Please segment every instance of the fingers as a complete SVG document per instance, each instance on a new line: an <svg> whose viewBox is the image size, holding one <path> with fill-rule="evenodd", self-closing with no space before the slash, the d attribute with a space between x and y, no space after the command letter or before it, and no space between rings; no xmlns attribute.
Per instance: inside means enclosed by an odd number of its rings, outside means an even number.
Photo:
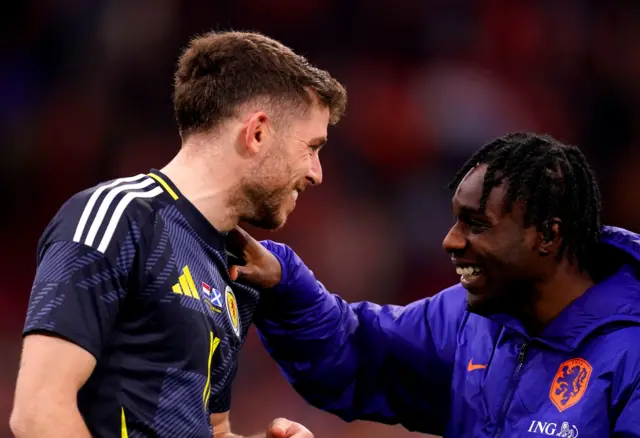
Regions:
<svg viewBox="0 0 640 438"><path fill-rule="evenodd" d="M239 277L239 270L238 266L231 266L229 270L229 274L232 281L237 281Z"/></svg>
<svg viewBox="0 0 640 438"><path fill-rule="evenodd" d="M230 230L227 236L227 246L230 251L236 254L246 254L247 246L251 244L254 239L245 231L241 227L237 226ZM232 281L242 281L246 275L246 268L234 264L229 269L229 274ZM240 263L243 264L247 261L241 259Z"/></svg>
<svg viewBox="0 0 640 438"><path fill-rule="evenodd" d="M242 260L238 261L230 261L229 274L231 280L266 289L271 288L278 284L282 277L282 266L276 257L268 250L246 232L239 227L235 227L228 235L227 244L228 248L234 250L238 253L242 254Z"/></svg>
<svg viewBox="0 0 640 438"><path fill-rule="evenodd" d="M255 277L254 270L249 266L244 266L232 265L229 269L229 274L232 281L245 282L250 282L255 281L254 277Z"/></svg>
<svg viewBox="0 0 640 438"><path fill-rule="evenodd" d="M267 430L267 438L286 438L287 429L289 426L290 421L283 418L279 418L272 421Z"/></svg>
<svg viewBox="0 0 640 438"><path fill-rule="evenodd" d="M267 434L267 438L313 438L313 434L308 429L302 425L284 418L278 418L273 421L269 427Z"/></svg>
<svg viewBox="0 0 640 438"><path fill-rule="evenodd" d="M237 226L228 232L226 241L229 250L234 253L238 254L242 254L247 246L249 241L247 237L249 235L241 228Z"/></svg>
<svg viewBox="0 0 640 438"><path fill-rule="evenodd" d="M269 427L267 431L267 438L286 438L286 427L285 427L281 425L275 425L272 423Z"/></svg>
<svg viewBox="0 0 640 438"><path fill-rule="evenodd" d="M237 242L242 243L247 241L248 232L247 234L240 226L236 226L228 232L228 239L234 242Z"/></svg>
<svg viewBox="0 0 640 438"><path fill-rule="evenodd" d="M253 237L238 225L228 232L227 237L227 242L235 248L243 250L248 247L259 245L258 241L253 238Z"/></svg>

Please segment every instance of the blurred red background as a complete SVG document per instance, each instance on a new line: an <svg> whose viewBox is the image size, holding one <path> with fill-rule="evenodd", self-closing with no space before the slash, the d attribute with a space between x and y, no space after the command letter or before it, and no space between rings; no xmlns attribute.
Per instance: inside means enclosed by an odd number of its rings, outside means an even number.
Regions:
<svg viewBox="0 0 640 438"><path fill-rule="evenodd" d="M323 150L324 186L306 193L283 231L255 234L291 244L329 289L348 299L402 304L432 294L457 280L440 243L452 221L447 182L470 154L492 138L517 129L544 132L581 147L593 165L603 189L605 222L638 230L640 226L640 147L640 3L635 1L555 0L350 0L216 0L45 0L14 2L3 5L0 74L0 175L5 209L0 217L2 280L0 284L0 437L10 436L8 425L21 342L20 334L34 270L36 241L58 207L73 193L104 180L162 167L179 148L170 99L173 68L180 50L194 34L213 29L257 30L282 41L344 82L350 94L346 118L330 132L330 144ZM318 437L394 437L413 436L402 429L359 422L348 424L306 405L286 384L252 332L242 353L233 402L232 419L237 433L262 431L272 418L284 415L308 425Z"/></svg>

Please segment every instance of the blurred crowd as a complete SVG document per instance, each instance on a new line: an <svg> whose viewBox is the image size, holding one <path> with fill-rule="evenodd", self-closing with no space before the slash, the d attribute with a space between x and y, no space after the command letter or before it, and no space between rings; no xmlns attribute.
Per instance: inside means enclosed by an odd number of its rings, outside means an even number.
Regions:
<svg viewBox="0 0 640 438"><path fill-rule="evenodd" d="M273 234L254 230L257 237L285 241L297 251L329 289L348 299L402 304L432 294L457 280L440 243L452 222L451 195L445 184L472 153L492 138L514 130L542 131L582 148L596 171L603 190L605 222L640 231L640 113L640 3L636 1L558 0L85 0L30 0L3 5L0 74L0 182L4 194L0 228L2 278L0 296L0 437L10 436L7 424L19 355L21 330L35 265L37 239L56 210L71 194L102 181L162 167L180 147L171 106L172 74L178 54L192 35L212 29L258 30L285 43L337 77L349 90L349 103L345 119L329 132L329 143L322 153L325 184L304 194L285 228ZM275 416L288 416L307 425L320 437L394 437L413 436L399 428L363 423L346 424L305 404L288 386L252 332L242 353L231 418L238 433L259 432Z"/></svg>

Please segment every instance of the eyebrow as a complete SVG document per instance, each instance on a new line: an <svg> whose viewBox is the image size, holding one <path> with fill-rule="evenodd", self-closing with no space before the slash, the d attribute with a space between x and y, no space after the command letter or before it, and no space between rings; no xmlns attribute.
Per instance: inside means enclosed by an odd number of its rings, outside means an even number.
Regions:
<svg viewBox="0 0 640 438"><path fill-rule="evenodd" d="M463 213L470 214L483 214L485 213L478 208L476 208L468 206L462 206L458 209Z"/></svg>
<svg viewBox="0 0 640 438"><path fill-rule="evenodd" d="M462 206L458 209L461 215L465 215L480 216L487 219L491 221L493 220L491 216L487 214L486 209L483 211L479 208L468 206Z"/></svg>
<svg viewBox="0 0 640 438"><path fill-rule="evenodd" d="M311 140L308 143L310 146L315 147L321 148L322 147L326 144L328 140L327 137L319 137Z"/></svg>

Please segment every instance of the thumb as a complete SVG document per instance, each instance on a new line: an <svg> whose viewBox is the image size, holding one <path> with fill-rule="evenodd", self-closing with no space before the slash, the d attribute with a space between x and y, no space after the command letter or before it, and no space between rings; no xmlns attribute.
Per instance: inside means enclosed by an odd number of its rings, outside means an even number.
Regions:
<svg viewBox="0 0 640 438"><path fill-rule="evenodd" d="M252 269L246 266L232 265L229 270L229 274L232 281L239 281L251 279Z"/></svg>
<svg viewBox="0 0 640 438"><path fill-rule="evenodd" d="M255 267L251 266L246 266L232 265L229 269L229 274L232 281L244 282L251 283L255 281L258 273Z"/></svg>
<svg viewBox="0 0 640 438"><path fill-rule="evenodd" d="M234 265L229 268L229 274L232 281L237 281L241 274L241 269L239 266L235 265Z"/></svg>
<svg viewBox="0 0 640 438"><path fill-rule="evenodd" d="M287 430L291 423L292 422L284 418L278 418L273 420L269 427L268 434L268 438L286 438Z"/></svg>

